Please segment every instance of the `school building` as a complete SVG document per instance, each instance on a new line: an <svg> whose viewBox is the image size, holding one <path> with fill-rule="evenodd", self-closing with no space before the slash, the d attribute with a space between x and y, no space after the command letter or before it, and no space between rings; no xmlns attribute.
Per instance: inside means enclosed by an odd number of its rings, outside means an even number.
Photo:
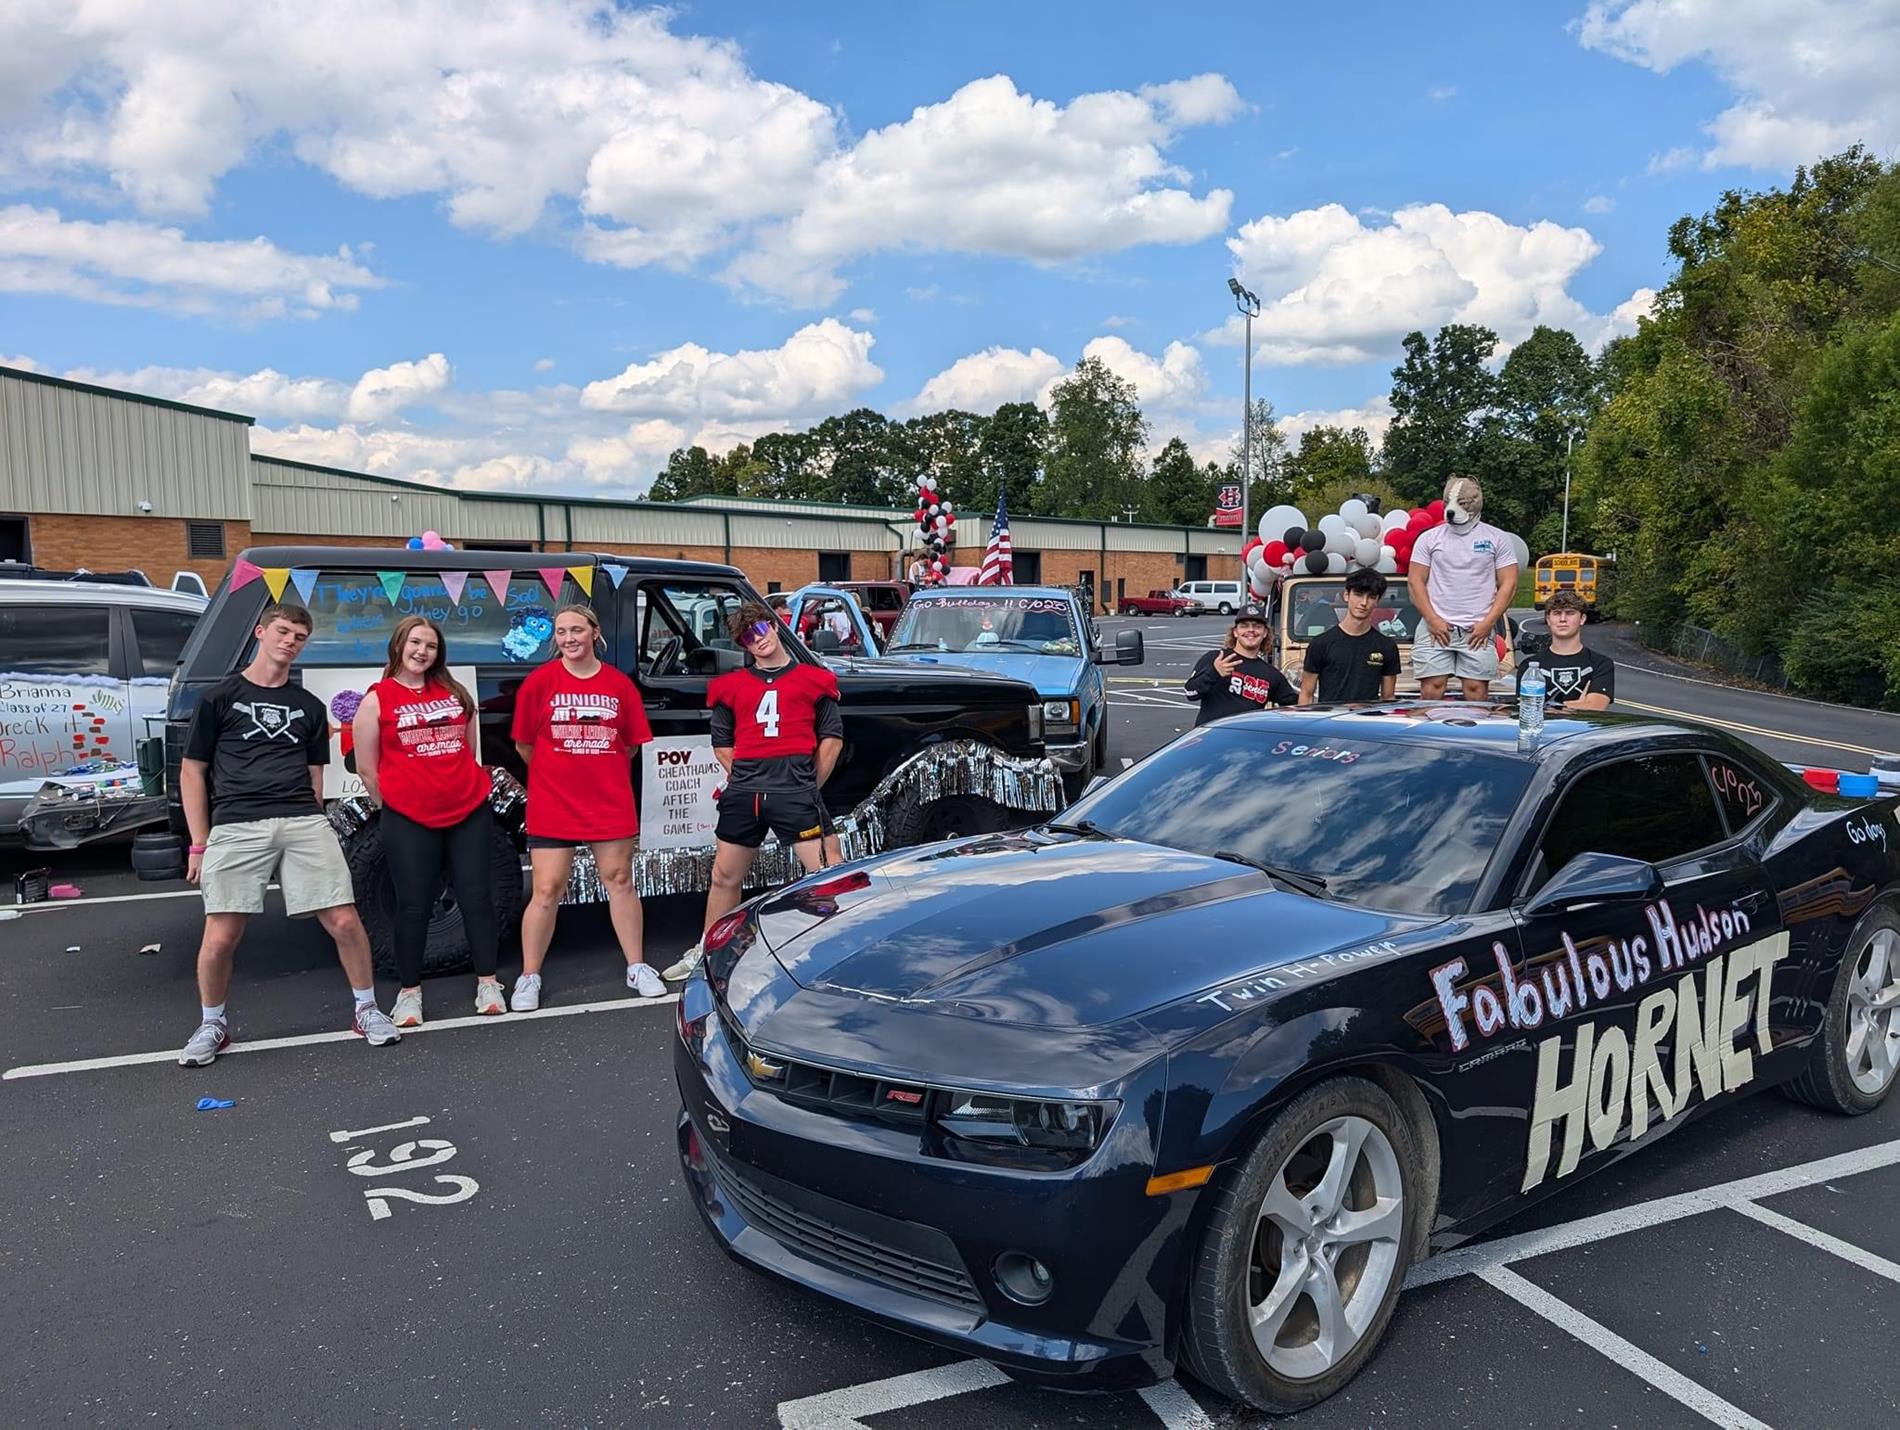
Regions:
<svg viewBox="0 0 1900 1430"><path fill-rule="evenodd" d="M910 513L834 504L722 497L663 503L531 493L464 492L251 453L249 417L0 366L0 576L8 560L66 569L141 570L157 585L168 585L175 571L194 570L213 588L241 549L272 544L399 545L429 529L461 548L559 552L580 550L725 562L742 568L761 590L791 589L812 582L900 577L916 533ZM1017 583L1088 584L1108 610L1120 596L1236 574L1240 537L1230 530L1012 516L1011 533ZM957 565L979 565L990 514L969 512L958 523Z"/></svg>

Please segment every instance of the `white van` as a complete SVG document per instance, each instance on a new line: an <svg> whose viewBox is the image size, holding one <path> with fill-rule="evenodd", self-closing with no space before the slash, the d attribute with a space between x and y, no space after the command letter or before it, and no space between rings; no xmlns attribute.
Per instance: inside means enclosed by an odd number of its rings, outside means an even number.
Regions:
<svg viewBox="0 0 1900 1430"><path fill-rule="evenodd" d="M20 818L45 781L68 776L88 783L136 781L137 741L162 732L170 679L180 654L207 603L203 598L141 586L95 583L82 580L0 579L0 836L16 836Z"/></svg>
<svg viewBox="0 0 1900 1430"><path fill-rule="evenodd" d="M1215 612L1223 616L1231 616L1245 601L1240 581L1201 580L1182 583L1172 594L1195 603L1197 614Z"/></svg>

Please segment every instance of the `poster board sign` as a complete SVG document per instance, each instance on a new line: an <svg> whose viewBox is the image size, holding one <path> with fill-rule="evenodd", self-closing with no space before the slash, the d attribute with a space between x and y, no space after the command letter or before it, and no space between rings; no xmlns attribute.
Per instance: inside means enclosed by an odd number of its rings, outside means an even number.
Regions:
<svg viewBox="0 0 1900 1430"><path fill-rule="evenodd" d="M713 844L717 817L716 798L726 779L725 771L713 754L709 736L656 738L642 747L640 849L681 848L710 848Z"/></svg>
<svg viewBox="0 0 1900 1430"><path fill-rule="evenodd" d="M382 666L300 668L302 687L325 705L330 743L330 763L325 767L323 797L328 800L364 795L366 789L357 768L351 724L366 692L382 677ZM472 693L476 690L476 672L473 666L449 665L450 674ZM481 759L480 732L478 725L475 754Z"/></svg>

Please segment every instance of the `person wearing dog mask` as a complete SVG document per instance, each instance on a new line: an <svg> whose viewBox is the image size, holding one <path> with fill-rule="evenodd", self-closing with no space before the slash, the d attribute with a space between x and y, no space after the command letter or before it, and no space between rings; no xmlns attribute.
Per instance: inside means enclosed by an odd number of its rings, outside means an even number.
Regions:
<svg viewBox="0 0 1900 1430"><path fill-rule="evenodd" d="M1507 534L1482 520L1482 488L1474 478L1453 476L1444 487L1445 522L1421 534L1413 550L1408 575L1409 593L1426 629L1414 637L1411 667L1419 682L1421 700L1442 699L1449 678L1458 676L1466 700L1488 699L1490 682L1499 675L1500 663L1493 637L1496 627L1516 595L1521 573L1513 545Z"/></svg>

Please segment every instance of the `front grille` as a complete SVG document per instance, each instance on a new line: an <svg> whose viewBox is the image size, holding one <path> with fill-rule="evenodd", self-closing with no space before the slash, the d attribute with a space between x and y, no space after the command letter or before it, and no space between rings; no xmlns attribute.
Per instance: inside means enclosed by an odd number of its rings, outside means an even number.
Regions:
<svg viewBox="0 0 1900 1430"><path fill-rule="evenodd" d="M738 1170L725 1157L716 1157L717 1176L748 1223L799 1254L847 1273L956 1307L980 1317L984 1306L965 1270L960 1265L904 1251L793 1205ZM926 1228L914 1228L914 1232L937 1236ZM955 1256L945 1241L945 1253ZM875 1215L863 1213L867 1222Z"/></svg>
<svg viewBox="0 0 1900 1430"><path fill-rule="evenodd" d="M932 1092L922 1084L872 1078L762 1052L757 1056L784 1071L777 1077L761 1077L752 1064L753 1050L723 1002L717 1005L725 1034L751 1084L797 1104L836 1115L920 1128L927 1124Z"/></svg>

